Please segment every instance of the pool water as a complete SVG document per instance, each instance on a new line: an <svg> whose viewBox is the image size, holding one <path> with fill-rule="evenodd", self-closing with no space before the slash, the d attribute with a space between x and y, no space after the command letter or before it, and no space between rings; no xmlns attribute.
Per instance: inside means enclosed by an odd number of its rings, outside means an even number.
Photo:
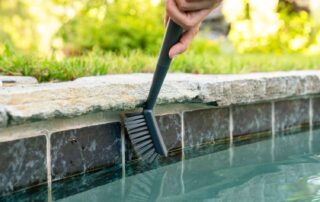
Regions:
<svg viewBox="0 0 320 202"><path fill-rule="evenodd" d="M185 160L149 171L128 177L75 194L59 200L67 202L80 201L166 201L170 202L175 201L245 201L274 201L320 201L320 130L308 131L295 134L276 134L276 138L269 137L263 140L255 141L235 142L233 146L223 149L217 149L220 145L209 145L201 148L185 150L184 155Z"/></svg>

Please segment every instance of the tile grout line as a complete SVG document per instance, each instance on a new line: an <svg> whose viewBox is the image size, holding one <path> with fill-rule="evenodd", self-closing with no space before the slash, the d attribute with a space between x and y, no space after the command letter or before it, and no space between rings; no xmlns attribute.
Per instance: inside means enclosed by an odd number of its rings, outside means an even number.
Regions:
<svg viewBox="0 0 320 202"><path fill-rule="evenodd" d="M314 112L313 99L311 96L309 99L309 126L312 131L313 127L313 120L314 116L313 118Z"/></svg>
<svg viewBox="0 0 320 202"><path fill-rule="evenodd" d="M312 149L313 135L313 117L314 119L313 115L314 111L312 110L314 110L313 99L311 96L309 99L309 152L312 153L313 147Z"/></svg>
<svg viewBox="0 0 320 202"><path fill-rule="evenodd" d="M51 137L51 133L47 130L45 130L41 132L45 135L46 139L46 159L47 175L47 179L48 197L48 201L51 202L52 200L52 177L51 160L51 143L50 141Z"/></svg>
<svg viewBox="0 0 320 202"><path fill-rule="evenodd" d="M125 168L126 164L125 159L125 137L124 128L122 125L120 130L121 136L121 156L122 172L122 178L125 178L126 172Z"/></svg>
<svg viewBox="0 0 320 202"><path fill-rule="evenodd" d="M181 144L182 156L182 160L184 160L185 154L184 155L185 143L185 129L184 116L184 112L182 112L180 113L181 123Z"/></svg>
<svg viewBox="0 0 320 202"><path fill-rule="evenodd" d="M126 170L125 153L125 130L124 126L121 125L120 131L121 139L121 162L122 168L121 185L121 197L123 200L125 193L125 186Z"/></svg>
<svg viewBox="0 0 320 202"><path fill-rule="evenodd" d="M47 175L47 180L48 184L51 184L52 180L52 176L51 163L51 145L50 141L51 137L51 133L49 133L49 131L45 130L47 131L42 131L43 134L44 132L46 139L46 159Z"/></svg>
<svg viewBox="0 0 320 202"><path fill-rule="evenodd" d="M275 156L274 157L275 143L275 103L273 100L271 103L271 123L272 137L271 148L271 152L272 162L274 162Z"/></svg>
<svg viewBox="0 0 320 202"><path fill-rule="evenodd" d="M231 168L233 164L234 153L233 142L233 132L234 128L233 115L233 108L231 104L229 107L229 140L230 138L229 143L229 163Z"/></svg>
<svg viewBox="0 0 320 202"><path fill-rule="evenodd" d="M229 141L231 147L233 144L233 132L234 128L233 117L233 109L231 104L229 107L229 138L230 140Z"/></svg>
<svg viewBox="0 0 320 202"><path fill-rule="evenodd" d="M185 145L185 130L184 113L186 112L182 112L180 113L181 123L181 147L182 151L181 149L182 154L180 155L182 155L181 160L181 172L180 176L181 190L182 194L185 194L184 177L183 179L184 173L184 168L185 152L184 153Z"/></svg>

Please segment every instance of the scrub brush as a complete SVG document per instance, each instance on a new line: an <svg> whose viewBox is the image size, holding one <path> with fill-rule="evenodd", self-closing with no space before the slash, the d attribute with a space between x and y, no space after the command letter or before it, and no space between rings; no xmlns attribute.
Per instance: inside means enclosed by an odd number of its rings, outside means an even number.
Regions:
<svg viewBox="0 0 320 202"><path fill-rule="evenodd" d="M130 113L124 115L124 121L126 129L134 149L138 156L139 157L148 162L151 163L160 157L160 155L167 157L168 155L168 151L162 137L155 118L154 116L153 109L156 103L157 98L164 80L168 71L171 62L171 58L169 56L169 52L170 48L178 42L182 34L182 28L170 19L167 25L166 34L165 34L157 64L152 83L148 97L141 113Z"/></svg>

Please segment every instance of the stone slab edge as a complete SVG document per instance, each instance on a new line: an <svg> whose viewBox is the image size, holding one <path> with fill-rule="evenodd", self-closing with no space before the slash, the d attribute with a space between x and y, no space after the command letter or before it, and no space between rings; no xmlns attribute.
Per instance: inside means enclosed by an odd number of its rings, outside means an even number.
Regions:
<svg viewBox="0 0 320 202"><path fill-rule="evenodd" d="M38 83L37 79L33 77L27 76L1 76L0 74L0 87L2 86L6 87L7 86L27 85L33 85Z"/></svg>
<svg viewBox="0 0 320 202"><path fill-rule="evenodd" d="M131 74L127 75L111 75L95 77L86 77L78 79L74 81L57 83L46 83L34 85L19 86L6 88L0 88L0 127L4 127L9 123L16 124L30 121L51 119L57 117L71 117L86 114L91 112L108 111L115 111L130 110L141 106L145 100L148 93L152 78L152 74ZM169 74L164 84L158 100L158 104L187 103L214 103L220 106L227 106L233 104L243 104L250 103L316 94L320 94L320 71L294 71L290 72L259 73L236 75L203 75L181 74Z"/></svg>

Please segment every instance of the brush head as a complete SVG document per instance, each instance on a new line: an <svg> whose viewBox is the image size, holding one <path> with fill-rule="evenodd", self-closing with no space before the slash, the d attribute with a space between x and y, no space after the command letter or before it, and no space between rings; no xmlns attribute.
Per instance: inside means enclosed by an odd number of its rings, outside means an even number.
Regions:
<svg viewBox="0 0 320 202"><path fill-rule="evenodd" d="M160 155L167 156L168 154L167 149L164 143L156 121L151 110L145 110L141 113L137 113L125 114L124 123L128 134L134 149L138 156L143 159L151 163L160 157Z"/></svg>

